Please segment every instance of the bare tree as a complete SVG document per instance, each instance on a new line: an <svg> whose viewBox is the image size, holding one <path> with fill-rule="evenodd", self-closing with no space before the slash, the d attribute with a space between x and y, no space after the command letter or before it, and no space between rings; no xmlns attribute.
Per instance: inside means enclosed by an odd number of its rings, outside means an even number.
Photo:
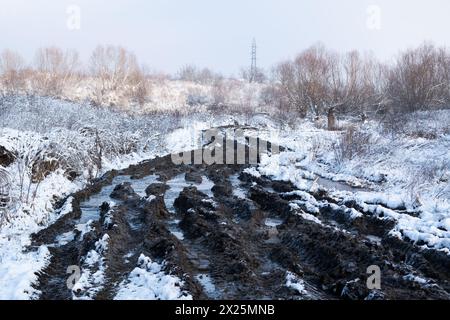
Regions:
<svg viewBox="0 0 450 320"><path fill-rule="evenodd" d="M1 83L3 87L7 92L11 92L16 93L21 90L25 88L25 79L24 75L25 65L24 59L21 57L19 53L9 50L4 50L0 56L0 63Z"/></svg>
<svg viewBox="0 0 450 320"><path fill-rule="evenodd" d="M125 84L136 70L139 69L136 56L132 53L127 51L125 48L118 46L98 46L91 55L90 66L92 75L99 78L102 83L102 89L107 90L115 90L120 86Z"/></svg>
<svg viewBox="0 0 450 320"><path fill-rule="evenodd" d="M333 92L332 88L340 85L340 81L332 71L335 63L336 57L333 53L327 52L323 46L319 45L310 48L303 52L293 61L288 61L279 65L276 70L276 76L282 91L293 108L298 111L301 117L305 117L308 111L313 111L316 115L323 109L333 104L333 100L338 92Z"/></svg>
<svg viewBox="0 0 450 320"><path fill-rule="evenodd" d="M253 82L260 83L265 83L268 79L267 75L266 74L263 69L259 68L256 69L256 73L254 76ZM251 74L251 70L248 68L241 68L240 73L240 77L248 82L250 82L251 77L252 78Z"/></svg>
<svg viewBox="0 0 450 320"><path fill-rule="evenodd" d="M33 83L36 90L42 94L49 95L61 95L64 87L69 79L73 76L80 65L79 56L77 52L73 50L64 51L55 47L49 47L47 48L42 48L37 51L35 59L35 75Z"/></svg>
<svg viewBox="0 0 450 320"><path fill-rule="evenodd" d="M184 65L178 72L176 77L180 80L192 82L205 85L212 85L217 81L215 80L219 79L223 77L219 74L218 74L207 68L200 69L193 65Z"/></svg>
<svg viewBox="0 0 450 320"><path fill-rule="evenodd" d="M331 108L337 113L347 112L361 114L369 107L377 104L383 96L381 92L382 87L376 83L382 80L379 63L371 56L363 57L357 52L353 51L343 55L327 50L321 45L316 45L299 54L295 60L285 62L276 67L275 74L277 86L283 97L293 109L297 110L302 117L306 116L308 111L317 116L328 113Z"/></svg>
<svg viewBox="0 0 450 320"><path fill-rule="evenodd" d="M126 88L122 91L130 98L138 100L139 104L143 104L149 91L147 78L143 69L139 66L138 61L135 55L124 48L119 46L98 46L91 55L90 64L90 70L93 77L99 81L96 87L97 102L101 103L104 95L108 92L115 91Z"/></svg>
<svg viewBox="0 0 450 320"><path fill-rule="evenodd" d="M348 113L359 114L363 114L367 109L380 103L383 96L381 87L377 86L377 81L383 81L382 77L383 73L380 73L380 65L372 56L361 56L357 51L353 51L343 56L341 64L342 76L343 82L342 91L340 95L341 105L339 111Z"/></svg>
<svg viewBox="0 0 450 320"><path fill-rule="evenodd" d="M395 107L403 111L414 111L422 108L439 106L448 103L449 85L449 52L445 49L436 49L434 45L426 43L415 49L408 50L399 55L394 66L390 70L388 75L389 79L387 89L388 94Z"/></svg>
<svg viewBox="0 0 450 320"><path fill-rule="evenodd" d="M177 78L180 80L194 82L196 81L196 76L198 71L196 66L192 65L185 65L178 71L177 76Z"/></svg>
<svg viewBox="0 0 450 320"><path fill-rule="evenodd" d="M147 69L145 67L135 68L135 69L130 76L128 81L129 89L127 95L133 100L140 106L143 106L147 100L151 90L148 73Z"/></svg>

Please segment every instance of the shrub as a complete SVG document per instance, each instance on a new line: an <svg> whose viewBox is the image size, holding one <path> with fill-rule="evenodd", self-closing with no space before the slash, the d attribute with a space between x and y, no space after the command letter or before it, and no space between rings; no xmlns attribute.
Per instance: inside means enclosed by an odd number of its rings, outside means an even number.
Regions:
<svg viewBox="0 0 450 320"><path fill-rule="evenodd" d="M345 160L351 160L359 156L361 156L369 152L370 152L371 146L374 142L371 134L357 128L351 125L339 138L333 145L333 149L336 161L338 165L342 164Z"/></svg>

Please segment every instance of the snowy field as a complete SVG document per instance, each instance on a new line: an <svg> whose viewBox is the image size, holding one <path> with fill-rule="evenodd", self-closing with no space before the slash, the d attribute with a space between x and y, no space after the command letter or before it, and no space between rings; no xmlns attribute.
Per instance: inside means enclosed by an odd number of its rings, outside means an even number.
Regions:
<svg viewBox="0 0 450 320"><path fill-rule="evenodd" d="M217 114L200 107L201 112L193 112L147 115L131 114L91 106L86 103L76 103L41 97L8 97L0 99L0 145L14 156L13 162L0 166L0 171L8 185L9 205L0 212L0 299L28 299L39 298L39 292L31 286L37 279L36 273L48 264L50 253L46 246L29 251L30 235L50 225L72 209L67 205L58 210L53 210L58 201L81 189L110 170L125 168L132 164L161 155L193 149L199 146L202 130L225 125L240 124L257 129L247 132L288 148L277 155L266 155L257 169L249 172L254 175L265 175L279 180L290 181L299 189L326 188L340 201L355 200L364 210L353 214L372 215L397 221L392 234L426 248L450 253L450 111L418 112L401 119L401 128L394 131L376 121L356 122L349 119L341 119L338 131L326 131L321 121L302 120L286 122L272 115ZM138 265L123 284L117 299L190 299L189 293L182 292L176 275L164 274L162 266L142 255ZM108 242L106 237L85 263L102 264L102 253ZM290 276L287 281L290 285L302 291L302 283ZM101 278L101 274L93 275L85 274L76 285L82 288L86 277ZM313 210L318 203L305 201ZM80 298L89 298L89 287L86 295ZM183 87L180 91L196 89ZM164 97L164 91L156 94Z"/></svg>

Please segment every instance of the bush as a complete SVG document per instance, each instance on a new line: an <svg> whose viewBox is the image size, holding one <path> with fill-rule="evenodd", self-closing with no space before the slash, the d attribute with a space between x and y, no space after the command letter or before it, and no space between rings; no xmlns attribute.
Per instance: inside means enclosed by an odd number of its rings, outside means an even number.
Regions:
<svg viewBox="0 0 450 320"><path fill-rule="evenodd" d="M405 112L412 112L417 110L444 106L450 103L449 97L450 89L450 54L446 48L437 48L430 44L423 44L420 48L408 50L400 54L396 61L394 66L389 70L388 82L386 90L392 105L396 111Z"/></svg>
<svg viewBox="0 0 450 320"><path fill-rule="evenodd" d="M0 74L2 75L0 81L4 89L8 92L16 93L20 91L25 89L25 63L22 57L18 53L8 50L4 50L0 56Z"/></svg>
<svg viewBox="0 0 450 320"><path fill-rule="evenodd" d="M333 145L333 149L336 161L338 165L341 165L344 161L353 159L368 153L371 149L371 145L374 143L373 138L371 134L363 131L351 125L339 138Z"/></svg>
<svg viewBox="0 0 450 320"><path fill-rule="evenodd" d="M10 178L7 171L4 170L0 168L0 226L1 226L6 222L9 220L9 212L8 208L11 200L10 197L10 186L11 188Z"/></svg>
<svg viewBox="0 0 450 320"><path fill-rule="evenodd" d="M68 50L64 52L60 49L55 47L50 47L46 48L42 48L37 51L35 59L35 69L32 75L32 87L36 93L47 96L61 96L68 81L71 80L78 69L80 64L78 54L76 51Z"/></svg>

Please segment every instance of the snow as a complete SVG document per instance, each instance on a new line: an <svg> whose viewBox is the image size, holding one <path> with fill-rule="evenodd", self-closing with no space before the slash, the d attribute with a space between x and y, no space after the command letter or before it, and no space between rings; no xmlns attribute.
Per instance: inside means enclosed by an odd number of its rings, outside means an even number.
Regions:
<svg viewBox="0 0 450 320"><path fill-rule="evenodd" d="M46 246L42 246L31 252L24 252L23 248L31 244L30 235L40 230L48 224L71 211L71 197L67 200L65 205L60 210L53 211L53 196L57 194L61 195L68 194L77 190L78 186L64 178L61 172L57 172L48 176L41 184L40 191L37 195L32 205L23 204L15 209L13 218L11 223L3 226L0 231L0 299L29 299L38 297L39 292L31 287L37 280L36 272L46 267L50 258L50 254ZM13 194L17 194L18 189L13 189Z"/></svg>
<svg viewBox="0 0 450 320"><path fill-rule="evenodd" d="M260 178L261 176L261 174L256 168L252 167L250 168L246 168L244 171L244 173L246 173L257 178Z"/></svg>
<svg viewBox="0 0 450 320"><path fill-rule="evenodd" d="M186 123L184 127L175 130L167 136L166 141L167 146L170 153L175 153L185 151L190 151L202 146L202 130L208 129L209 127L206 123L197 121L192 123Z"/></svg>
<svg viewBox="0 0 450 320"><path fill-rule="evenodd" d="M288 271L286 275L286 286L289 288L293 289L302 295L307 294L306 290L305 289L304 281L297 276L297 275L293 273Z"/></svg>
<svg viewBox="0 0 450 320"><path fill-rule="evenodd" d="M90 232L90 231L94 230L92 226L91 225L93 221L94 220L90 220L86 223L82 224L77 224L75 227L76 230L80 232L80 241L82 241L84 237L84 235Z"/></svg>
<svg viewBox="0 0 450 320"><path fill-rule="evenodd" d="M415 282L419 284L424 285L429 283L429 281L423 278L416 276L412 274L408 274L408 275L403 276L403 279L407 281Z"/></svg>
<svg viewBox="0 0 450 320"><path fill-rule="evenodd" d="M215 298L217 295L217 290L211 278L208 274L199 274L194 278L200 283L203 288L205 293L206 293L209 298Z"/></svg>
<svg viewBox="0 0 450 320"><path fill-rule="evenodd" d="M242 187L241 186L241 182L240 182L238 174L236 174L231 176L230 175L229 179L232 185L233 189L233 195L240 199L245 199L247 198L246 193Z"/></svg>
<svg viewBox="0 0 450 320"><path fill-rule="evenodd" d="M117 300L192 300L192 296L183 290L182 291L183 281L177 277L164 272L164 265L155 262L145 255L141 254L138 260L138 266L129 274L128 278L121 283L114 299Z"/></svg>
<svg viewBox="0 0 450 320"><path fill-rule="evenodd" d="M386 207L392 209L403 208L405 207L405 203L401 196L400 195L392 194L386 194L370 192L358 192L357 197L364 202L370 204L381 204Z"/></svg>
<svg viewBox="0 0 450 320"><path fill-rule="evenodd" d="M80 278L75 284L72 289L72 296L74 300L89 300L94 299L97 293L102 289L105 278L105 270L106 268L103 255L108 248L109 235L104 234L102 238L95 243L95 249L89 251L85 257L82 265Z"/></svg>
<svg viewBox="0 0 450 320"><path fill-rule="evenodd" d="M75 239L75 233L72 231L68 232L67 232L60 235L56 238L56 242L58 246L63 246L69 243Z"/></svg>
<svg viewBox="0 0 450 320"><path fill-rule="evenodd" d="M337 201L355 200L365 211L361 213L354 209L344 211L352 219L360 217L364 214L371 214L383 219L394 219L397 223L391 234L398 237L425 243L428 248L433 248L450 254L450 236L449 232L450 206L450 139L448 130L443 123L450 118L450 112L446 110L432 113L413 115L411 125L403 136L396 136L393 140L381 131L376 122L367 122L361 129L372 134L376 142L368 153L359 155L353 159L337 164L332 145L339 136L339 132L330 132L315 128L308 122L299 123L296 128L286 128L285 132L272 128L263 138L270 139L273 134L279 144L290 149L275 155L263 155L258 170L253 168L247 171L255 177L263 175L279 180L292 182L300 191L295 191L302 200L290 203L297 213L303 207L308 213L303 217L319 223L313 214L317 213L317 204L313 199L302 196L301 191L317 191L320 187L328 190ZM435 140L426 140L414 137L414 121L418 116L421 120L421 126L440 132ZM322 180L315 177L321 177L333 182L340 182L330 187ZM382 176L385 181L380 183Z"/></svg>
<svg viewBox="0 0 450 320"><path fill-rule="evenodd" d="M278 219L271 218L267 218L266 220L265 218L265 225L269 227L274 228L282 224L283 222L282 220Z"/></svg>
<svg viewBox="0 0 450 320"><path fill-rule="evenodd" d="M10 243L7 251L5 249L3 239L2 239L2 247L0 259L1 263L0 264L0 300L26 300L32 298L36 298L39 296L39 292L31 286L37 279L35 272L45 267L48 263L50 258L50 254L46 246L39 247L37 251L25 254L20 251L21 247L14 243L12 248Z"/></svg>

